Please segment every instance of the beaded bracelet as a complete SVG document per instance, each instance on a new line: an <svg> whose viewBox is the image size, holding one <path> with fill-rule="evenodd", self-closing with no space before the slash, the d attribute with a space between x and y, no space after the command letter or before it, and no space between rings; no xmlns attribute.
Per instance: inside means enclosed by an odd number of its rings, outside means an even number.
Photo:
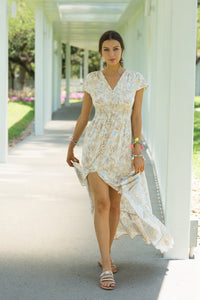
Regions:
<svg viewBox="0 0 200 300"><path fill-rule="evenodd" d="M139 157L143 157L145 159L143 160L147 160L142 156L144 155L134 155L130 158L133 160L134 160L134 156Z"/></svg>
<svg viewBox="0 0 200 300"><path fill-rule="evenodd" d="M135 137L133 144L132 143L131 148L132 148L136 147L134 146L137 142L138 143L142 145L144 144L140 141L139 140L138 136L136 139ZM143 145L142 147L141 145L141 149L144 149Z"/></svg>
<svg viewBox="0 0 200 300"><path fill-rule="evenodd" d="M137 144L135 143L131 145L131 149L135 147L134 144ZM144 149L143 145L142 147L141 145L141 149Z"/></svg>
<svg viewBox="0 0 200 300"><path fill-rule="evenodd" d="M79 145L79 142L74 140L73 137L72 137L70 141L74 143L75 145Z"/></svg>

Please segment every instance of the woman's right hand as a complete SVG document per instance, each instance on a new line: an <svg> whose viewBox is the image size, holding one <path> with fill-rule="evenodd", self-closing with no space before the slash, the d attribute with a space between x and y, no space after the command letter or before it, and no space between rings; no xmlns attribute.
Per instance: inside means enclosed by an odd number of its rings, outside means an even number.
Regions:
<svg viewBox="0 0 200 300"><path fill-rule="evenodd" d="M70 167L74 167L72 162L71 161L79 163L79 161L74 155L73 148L69 147L71 146L69 145L67 156L66 161Z"/></svg>

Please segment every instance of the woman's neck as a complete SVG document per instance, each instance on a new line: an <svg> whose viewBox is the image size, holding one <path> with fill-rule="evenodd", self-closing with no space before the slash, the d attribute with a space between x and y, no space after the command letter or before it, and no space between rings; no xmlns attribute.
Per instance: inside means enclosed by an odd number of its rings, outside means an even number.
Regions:
<svg viewBox="0 0 200 300"><path fill-rule="evenodd" d="M105 71L106 72L111 75L114 74L118 73L121 68L121 65L120 64L116 64L118 65L110 66L109 65L104 69Z"/></svg>

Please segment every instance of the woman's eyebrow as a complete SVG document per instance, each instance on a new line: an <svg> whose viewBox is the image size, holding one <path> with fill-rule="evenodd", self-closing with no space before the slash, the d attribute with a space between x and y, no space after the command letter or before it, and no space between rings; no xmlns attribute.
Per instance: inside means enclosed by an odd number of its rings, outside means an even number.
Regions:
<svg viewBox="0 0 200 300"><path fill-rule="evenodd" d="M113 46L113 48L118 48L120 46ZM108 48L110 47L103 46L103 48Z"/></svg>

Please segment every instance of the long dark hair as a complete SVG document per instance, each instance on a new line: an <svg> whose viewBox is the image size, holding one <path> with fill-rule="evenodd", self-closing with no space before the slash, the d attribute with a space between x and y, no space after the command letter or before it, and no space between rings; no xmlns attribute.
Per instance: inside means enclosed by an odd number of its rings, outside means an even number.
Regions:
<svg viewBox="0 0 200 300"><path fill-rule="evenodd" d="M99 52L102 56L102 46L104 41L109 40L117 40L119 42L122 49L122 51L123 51L125 47L124 48L124 43L122 38L120 34L117 32L113 30L109 30L102 34L102 35L99 40ZM122 56L119 62L122 67L123 67L123 61ZM106 67L106 62L104 62L103 67Z"/></svg>

